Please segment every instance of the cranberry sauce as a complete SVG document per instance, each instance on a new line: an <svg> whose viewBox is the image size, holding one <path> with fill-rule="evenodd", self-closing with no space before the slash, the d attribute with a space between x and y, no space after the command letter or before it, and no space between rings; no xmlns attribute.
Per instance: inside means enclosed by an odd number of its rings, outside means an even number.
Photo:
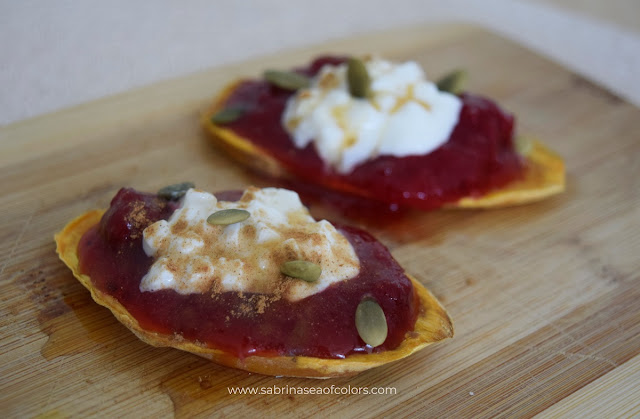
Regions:
<svg viewBox="0 0 640 419"><path fill-rule="evenodd" d="M384 345L374 348L374 352L396 348L413 328L420 309L418 298L410 281L385 247L364 231L349 227L338 227L354 247L361 264L360 274L353 279L334 284L322 292L295 302L282 299L274 301L262 300L259 311L254 309L263 296L249 293L226 292L215 294L180 294L172 290L140 292L139 283L154 261L144 253L142 246L142 232L147 226L160 219L167 219L175 209L175 205L162 200L153 195L135 192L131 189L122 189L115 197L100 223L84 235L78 249L81 271L90 276L95 287L117 299L138 321L145 330L182 335L186 340L202 342L211 347L224 350L242 358L251 355L302 355L326 358L340 358L353 353L371 351L359 337L355 324L355 311L360 301L365 297L375 298L385 312L389 333Z"/></svg>
<svg viewBox="0 0 640 419"><path fill-rule="evenodd" d="M500 109L495 103L482 97L466 94L460 96L463 104L458 123L451 135L449 141L429 154L403 157L381 156L358 165L348 174L340 174L324 163L316 152L312 142L304 149L297 149L280 122L287 101L292 93L263 81L254 80L241 82L225 102L225 106L238 106L247 110L238 120L224 126L256 144L279 161L294 175L307 182L318 183L386 203L423 209L433 209L468 196L479 196L504 185L522 175L523 161L513 148L513 136L514 118ZM323 65L343 62L345 58L331 57L321 57L306 68L297 70L308 75L315 75Z"/></svg>

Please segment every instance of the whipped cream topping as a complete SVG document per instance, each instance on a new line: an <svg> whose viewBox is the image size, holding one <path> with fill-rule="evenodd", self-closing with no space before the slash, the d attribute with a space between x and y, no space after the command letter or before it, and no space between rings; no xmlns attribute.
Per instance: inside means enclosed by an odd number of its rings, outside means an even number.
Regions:
<svg viewBox="0 0 640 419"><path fill-rule="evenodd" d="M428 154L446 142L457 123L462 103L458 96L438 90L435 84L427 80L421 67L415 61L396 64L384 60L368 58L364 61L371 80L370 97L362 99L352 97L349 92L347 78L347 64L325 65L313 79L310 87L298 90L288 101L282 117L282 124L292 138L296 147L304 149L311 141L322 159L341 173L348 173L357 165L381 155L389 155L399 157Z"/></svg>
<svg viewBox="0 0 640 419"><path fill-rule="evenodd" d="M168 220L159 221L144 229L143 246L145 253L156 259L140 283L140 291L172 289L181 294L202 293L214 294L229 291L256 293L296 301L322 291L333 283L353 278L359 273L360 263L351 243L326 220L315 222L295 192L276 188L248 188L238 202L218 201L214 195L191 188L182 199L181 205ZM321 265L322 272L318 280L311 283L287 277L280 273L280 264L292 260L305 260ZM224 226L210 225L206 220L208 216L217 211L231 208L244 209L250 213L248 220Z"/></svg>

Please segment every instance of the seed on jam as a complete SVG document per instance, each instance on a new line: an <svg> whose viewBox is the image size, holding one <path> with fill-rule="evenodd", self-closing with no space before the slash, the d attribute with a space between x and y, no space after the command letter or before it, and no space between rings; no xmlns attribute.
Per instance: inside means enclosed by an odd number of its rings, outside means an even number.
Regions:
<svg viewBox="0 0 640 419"><path fill-rule="evenodd" d="M463 92L467 77L466 71L461 69L457 69L447 74L440 79L436 83L438 90L448 92L457 95Z"/></svg>
<svg viewBox="0 0 640 419"><path fill-rule="evenodd" d="M274 70L267 70L264 74L265 79L270 83L286 90L291 90L293 91L310 86L310 80L307 76L294 72Z"/></svg>
<svg viewBox="0 0 640 419"><path fill-rule="evenodd" d="M192 182L184 182L176 184L170 185L161 188L156 194L161 198L173 201L177 200L186 194L188 190L195 187L195 184Z"/></svg>
<svg viewBox="0 0 640 419"><path fill-rule="evenodd" d="M244 109L237 107L229 107L223 109L219 111L211 117L211 122L217 124L224 124L233 122L240 118L244 112Z"/></svg>
<svg viewBox="0 0 640 419"><path fill-rule="evenodd" d="M358 333L362 340L367 344L373 347L379 346L387 339L388 329L386 318L383 310L377 302L370 298L366 298L361 301L356 310L355 320Z"/></svg>

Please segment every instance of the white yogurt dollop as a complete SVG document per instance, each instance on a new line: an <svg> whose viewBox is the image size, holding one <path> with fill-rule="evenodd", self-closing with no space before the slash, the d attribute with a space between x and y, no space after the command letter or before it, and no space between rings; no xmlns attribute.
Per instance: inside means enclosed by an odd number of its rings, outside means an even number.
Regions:
<svg viewBox="0 0 640 419"><path fill-rule="evenodd" d="M140 283L140 291L172 289L181 294L206 293L213 295L227 291L258 293L295 301L322 291L333 283L353 278L359 273L360 263L351 243L326 220L315 222L295 192L276 188L248 188L238 202L218 201L214 195L191 188L182 199L182 206L167 220L158 221L145 229L143 235L144 253L156 259ZM280 272L281 264L290 260L306 260L321 265L322 272L319 279L312 283L284 277ZM214 226L207 223L208 216L217 211L232 208L243 209L251 214L245 221L225 226Z"/></svg>
<svg viewBox="0 0 640 419"><path fill-rule="evenodd" d="M309 88L299 90L289 99L282 117L282 124L291 136L296 147L303 148L313 141L315 149L323 160L341 173L348 173L357 165L381 155L389 155L399 157L428 154L446 142L457 122L462 104L458 96L438 90L435 84L427 80L421 67L415 62L396 64L380 59L368 59L364 61L371 79L371 96L365 100L350 96L347 79L347 64L325 65L313 79Z"/></svg>

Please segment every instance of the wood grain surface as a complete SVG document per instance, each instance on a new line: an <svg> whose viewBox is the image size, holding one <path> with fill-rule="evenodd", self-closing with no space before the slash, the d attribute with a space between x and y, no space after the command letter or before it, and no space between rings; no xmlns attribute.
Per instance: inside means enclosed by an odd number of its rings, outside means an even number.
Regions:
<svg viewBox="0 0 640 419"><path fill-rule="evenodd" d="M593 84L511 42L477 28L462 26L413 27L340 41L195 74L0 129L0 174L3 186L0 213L0 417L169 417L259 415L478 417L507 416L640 416L640 173L640 111ZM456 336L404 360L347 379L317 380L266 377L217 366L188 353L144 345L93 300L55 255L53 236L67 221L89 208L103 208L122 185L153 191L166 184L189 179L211 191L266 184L237 166L208 142L197 120L217 90L239 75L257 75L266 67L287 68L322 52L376 52L393 59L416 59L433 78L457 66L470 70L469 90L493 97L518 117L518 131L541 138L567 159L568 189L564 194L534 205L489 211L444 211L412 214L399 220L381 220L369 229L387 245L400 263L442 300L455 322ZM395 395L229 395L229 387L263 388L393 388ZM329 209L311 208L317 214L331 214Z"/></svg>

